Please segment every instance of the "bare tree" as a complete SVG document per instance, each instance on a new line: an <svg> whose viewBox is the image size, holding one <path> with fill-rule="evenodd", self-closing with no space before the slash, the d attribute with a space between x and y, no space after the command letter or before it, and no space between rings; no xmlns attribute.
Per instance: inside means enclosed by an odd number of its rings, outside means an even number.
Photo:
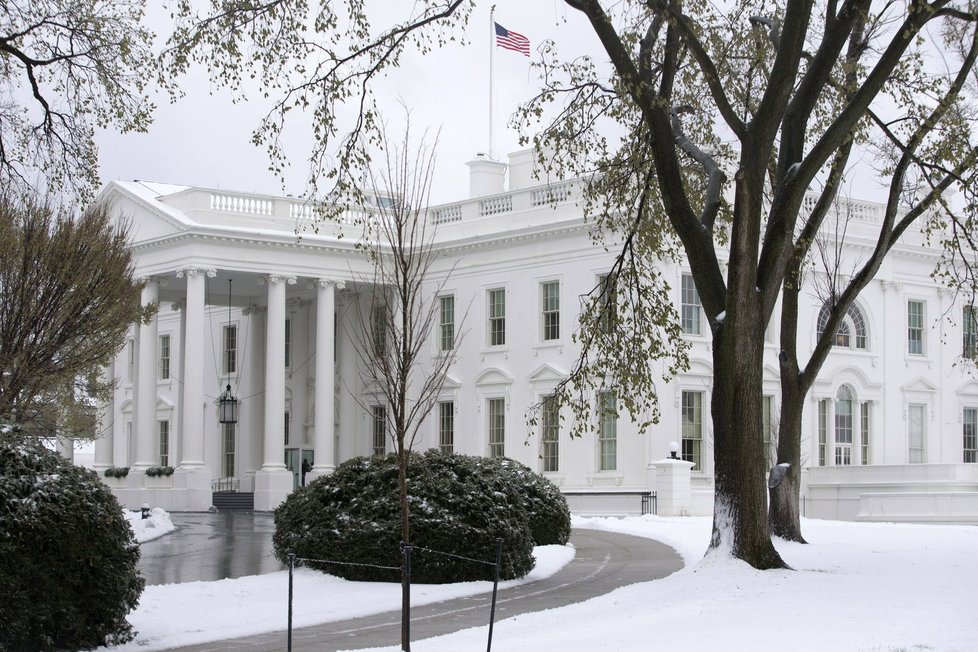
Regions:
<svg viewBox="0 0 978 652"><path fill-rule="evenodd" d="M409 125L401 142L392 142L384 134L378 143L385 158L385 167L379 175L371 176L373 205L364 222L365 236L360 245L372 264L373 276L363 280L371 285L371 290L356 304L359 327L355 335L364 392L379 399L381 406L369 405L357 396L365 410L379 407L384 410L383 426L398 458L401 541L410 544L408 485L408 469L410 454L418 442L419 430L437 402L460 343L459 323L455 322L451 333L436 332L441 307L439 293L452 270L434 272L433 267L439 255L434 240L436 229L427 212L437 138L429 145L426 133L416 148L412 148ZM406 573L402 578L402 649L408 650L409 582Z"/></svg>
<svg viewBox="0 0 978 652"><path fill-rule="evenodd" d="M95 403L106 399L113 386L99 376L100 369L121 349L130 325L152 313L153 307L140 307L141 284L133 278L132 260L125 228L112 226L106 206L91 207L75 220L65 212L31 201L0 197L0 419L18 425L22 433L40 436L92 436L95 432L93 417Z"/></svg>
<svg viewBox="0 0 978 652"><path fill-rule="evenodd" d="M0 17L0 187L79 194L87 199L100 183L94 129L112 126L123 131L144 131L149 124L152 107L144 91L146 82L152 77L155 63L150 47L154 35L142 26L143 2L106 2L99 0L7 0Z"/></svg>

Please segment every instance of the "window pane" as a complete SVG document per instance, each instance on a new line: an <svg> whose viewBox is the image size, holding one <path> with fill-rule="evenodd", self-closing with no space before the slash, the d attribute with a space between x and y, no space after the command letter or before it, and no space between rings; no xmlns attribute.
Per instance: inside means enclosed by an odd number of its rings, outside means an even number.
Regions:
<svg viewBox="0 0 978 652"><path fill-rule="evenodd" d="M554 282L542 283L541 290L542 312L542 332L543 340L554 340L559 339L559 282Z"/></svg>
<svg viewBox="0 0 978 652"><path fill-rule="evenodd" d="M908 343L908 354L919 355L923 354L924 312L924 302L911 300L907 305Z"/></svg>
<svg viewBox="0 0 978 652"><path fill-rule="evenodd" d="M909 446L908 457L909 463L922 463L924 459L924 424L925 406L921 405L910 405L908 408L908 440Z"/></svg>
<svg viewBox="0 0 978 652"><path fill-rule="evenodd" d="M691 470L702 470L701 464L702 434L702 392L682 391L681 415L682 419L682 455L684 460L695 463Z"/></svg>
<svg viewBox="0 0 978 652"><path fill-rule="evenodd" d="M235 445L236 423L222 423L222 477L227 478L235 477Z"/></svg>
<svg viewBox="0 0 978 652"><path fill-rule="evenodd" d="M159 466L169 466L169 421L163 420L158 422L159 426Z"/></svg>
<svg viewBox="0 0 978 652"><path fill-rule="evenodd" d="M224 348L223 373L228 374L236 373L236 368L237 330L235 325L229 325L224 327Z"/></svg>
<svg viewBox="0 0 978 652"><path fill-rule="evenodd" d="M966 463L978 463L978 409L974 408L966 408L963 412L963 461Z"/></svg>
<svg viewBox="0 0 978 652"><path fill-rule="evenodd" d="M600 314L599 319L599 326L602 333L610 333L615 326L617 319L617 297L615 287L609 284L609 275L603 275L599 277L597 291L599 294Z"/></svg>
<svg viewBox="0 0 978 652"><path fill-rule="evenodd" d="M383 406L372 406L372 454L380 457L386 453L387 427L387 421L386 408Z"/></svg>
<svg viewBox="0 0 978 652"><path fill-rule="evenodd" d="M170 377L170 335L163 335L159 337L159 380L168 380Z"/></svg>
<svg viewBox="0 0 978 652"><path fill-rule="evenodd" d="M773 466L773 461L776 452L772 448L773 444L772 439L773 430L772 426L774 405L773 396L765 395L762 400L762 424L764 452L766 468Z"/></svg>
<svg viewBox="0 0 978 652"><path fill-rule="evenodd" d="M818 402L818 466L826 466L827 431L828 417L828 400L824 399Z"/></svg>
<svg viewBox="0 0 978 652"><path fill-rule="evenodd" d="M505 452L505 399L498 398L488 400L488 422L489 456L495 458L504 456Z"/></svg>
<svg viewBox="0 0 978 652"><path fill-rule="evenodd" d="M701 309L700 299L694 282L691 275L683 274L681 281L681 326L684 333L689 334L697 335L701 334L701 325L700 321Z"/></svg>
<svg viewBox="0 0 978 652"><path fill-rule="evenodd" d="M861 455L861 463L867 466L870 462L870 403L864 402L860 405L861 415L860 439L862 448Z"/></svg>
<svg viewBox="0 0 978 652"><path fill-rule="evenodd" d="M547 472L557 472L559 467L559 416L556 404L550 396L544 400L541 410L542 471Z"/></svg>
<svg viewBox="0 0 978 652"><path fill-rule="evenodd" d="M448 351L454 348L454 295L440 297L440 349L443 351Z"/></svg>
<svg viewBox="0 0 978 652"><path fill-rule="evenodd" d="M963 310L963 351L962 355L966 358L978 359L978 309L974 306L966 306Z"/></svg>
<svg viewBox="0 0 978 652"><path fill-rule="evenodd" d="M505 345L505 290L501 288L497 289L489 290L488 294L489 334L489 346L500 346Z"/></svg>
<svg viewBox="0 0 978 652"><path fill-rule="evenodd" d="M451 400L439 403L439 448L442 453L450 454L454 452L454 404Z"/></svg>
<svg viewBox="0 0 978 652"><path fill-rule="evenodd" d="M617 469L617 398L615 392L601 392L599 396L599 430L598 434L599 444L599 471L612 471Z"/></svg>
<svg viewBox="0 0 978 652"><path fill-rule="evenodd" d="M835 404L835 465L850 465L852 453L853 423L853 401L851 391L843 385L839 390Z"/></svg>

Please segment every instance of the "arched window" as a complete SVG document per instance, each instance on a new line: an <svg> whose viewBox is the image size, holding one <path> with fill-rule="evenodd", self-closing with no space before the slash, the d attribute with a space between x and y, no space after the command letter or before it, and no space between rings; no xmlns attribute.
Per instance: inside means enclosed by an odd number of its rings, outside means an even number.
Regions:
<svg viewBox="0 0 978 652"><path fill-rule="evenodd" d="M851 304L837 330L833 340L833 346L867 350L867 337L866 324L863 314L855 304ZM820 311L817 324L817 332L819 339L825 330L831 310L831 305L827 301Z"/></svg>

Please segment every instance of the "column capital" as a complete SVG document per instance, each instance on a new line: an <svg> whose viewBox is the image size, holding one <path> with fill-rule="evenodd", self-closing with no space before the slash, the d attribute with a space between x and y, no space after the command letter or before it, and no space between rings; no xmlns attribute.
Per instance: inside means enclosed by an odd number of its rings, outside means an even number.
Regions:
<svg viewBox="0 0 978 652"><path fill-rule="evenodd" d="M176 271L176 277L181 278L185 277L190 278L194 278L198 276L205 276L208 278L214 278L217 272L215 268L196 266L192 266Z"/></svg>
<svg viewBox="0 0 978 652"><path fill-rule="evenodd" d="M165 276L155 275L143 275L136 278L140 282L146 284L154 283L161 287L167 287L169 283L169 279Z"/></svg>
<svg viewBox="0 0 978 652"><path fill-rule="evenodd" d="M895 290L900 290L900 284L899 282L883 279L878 282L880 282L881 288L885 291L892 289Z"/></svg>
<svg viewBox="0 0 978 652"><path fill-rule="evenodd" d="M281 283L285 283L288 285L295 285L297 281L297 277L294 275L280 274L269 274L259 278L258 282L262 285L269 284L269 285Z"/></svg>
<svg viewBox="0 0 978 652"><path fill-rule="evenodd" d="M171 303L171 311L176 312L180 312L185 310L186 306L186 300L179 300Z"/></svg>
<svg viewBox="0 0 978 652"><path fill-rule="evenodd" d="M346 282L342 280L338 280L323 278L318 278L308 285L310 289L321 287L323 288L332 286L337 290L341 290L345 288Z"/></svg>

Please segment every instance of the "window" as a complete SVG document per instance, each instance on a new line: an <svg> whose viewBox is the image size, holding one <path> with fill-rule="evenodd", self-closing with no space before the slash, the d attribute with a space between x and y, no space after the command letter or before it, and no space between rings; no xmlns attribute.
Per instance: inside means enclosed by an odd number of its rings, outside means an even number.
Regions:
<svg viewBox="0 0 978 652"><path fill-rule="evenodd" d="M158 352L159 350L159 380L170 380L170 334L159 336Z"/></svg>
<svg viewBox="0 0 978 652"><path fill-rule="evenodd" d="M908 353L912 355L924 355L924 302L916 300L908 300L907 305Z"/></svg>
<svg viewBox="0 0 978 652"><path fill-rule="evenodd" d="M454 402L449 401L439 403L439 450L443 453L450 454L454 452Z"/></svg>
<svg viewBox="0 0 978 652"><path fill-rule="evenodd" d="M387 424L387 414L385 406L372 406L372 454L376 456L383 456L386 452Z"/></svg>
<svg viewBox="0 0 978 652"><path fill-rule="evenodd" d="M496 458L503 457L505 453L505 399L501 398L488 399L488 431L489 457Z"/></svg>
<svg viewBox="0 0 978 652"><path fill-rule="evenodd" d="M542 338L545 341L556 340L560 338L560 331L559 320L560 316L559 307L559 282L554 281L541 284L541 296Z"/></svg>
<svg viewBox="0 0 978 652"><path fill-rule="evenodd" d="M132 382L135 368L135 344L134 340L130 339L127 344L127 351L128 355L127 366L127 382Z"/></svg>
<svg viewBox="0 0 978 652"><path fill-rule="evenodd" d="M488 322L489 346L500 346L505 345L505 289L501 288L488 290L488 313L489 317Z"/></svg>
<svg viewBox="0 0 978 652"><path fill-rule="evenodd" d="M159 438L159 466L169 466L169 428L170 424L168 420L161 420L158 422Z"/></svg>
<svg viewBox="0 0 978 652"><path fill-rule="evenodd" d="M837 330L833 340L833 346L866 350L868 341L865 320L861 311L855 304L851 304ZM826 302L820 311L817 323L817 336L820 338L824 332L831 313L830 303Z"/></svg>
<svg viewBox="0 0 978 652"><path fill-rule="evenodd" d="M236 429L236 423L222 423L222 477L227 478L235 477L235 451Z"/></svg>
<svg viewBox="0 0 978 652"><path fill-rule="evenodd" d="M908 406L908 463L924 463L924 428L925 406L912 404Z"/></svg>
<svg viewBox="0 0 978 652"><path fill-rule="evenodd" d="M962 418L963 426L963 462L968 463L978 463L978 408L964 408Z"/></svg>
<svg viewBox="0 0 978 652"><path fill-rule="evenodd" d="M818 401L818 466L825 466L827 461L827 454L828 422L829 402L826 398Z"/></svg>
<svg viewBox="0 0 978 652"><path fill-rule="evenodd" d="M773 466L773 461L777 453L773 448L773 439L774 397L770 395L765 395L762 399L762 423L764 454L766 468Z"/></svg>
<svg viewBox="0 0 978 652"><path fill-rule="evenodd" d="M978 309L974 306L966 306L963 311L963 357L973 359L978 359Z"/></svg>
<svg viewBox="0 0 978 652"><path fill-rule="evenodd" d="M284 363L286 368L290 368L292 360L292 352L291 348L292 340L291 334L292 328L292 320L288 317L285 321L285 327L284 336L285 334L284 347L285 354Z"/></svg>
<svg viewBox="0 0 978 652"><path fill-rule="evenodd" d="M870 463L870 402L863 402L860 406L860 432L861 454L861 464L866 465Z"/></svg>
<svg viewBox="0 0 978 652"><path fill-rule="evenodd" d="M701 306L700 299L695 284L691 275L683 273L681 281L681 326L684 333L692 335L701 335Z"/></svg>
<svg viewBox="0 0 978 652"><path fill-rule="evenodd" d="M691 470L702 470L701 464L702 444L702 392L690 391L683 391L681 408L682 420L682 459L695 463Z"/></svg>
<svg viewBox="0 0 978 652"><path fill-rule="evenodd" d="M287 410L284 414L284 426L283 430L284 434L284 445L289 447L290 443L290 437L291 421L290 412Z"/></svg>
<svg viewBox="0 0 978 652"><path fill-rule="evenodd" d="M237 343L237 330L236 325L225 325L223 329L223 352L224 350L222 374L231 374L236 373Z"/></svg>
<svg viewBox="0 0 978 652"><path fill-rule="evenodd" d="M844 385L839 388L836 396L835 407L835 465L851 465L852 461L853 426L853 396L850 388Z"/></svg>
<svg viewBox="0 0 978 652"><path fill-rule="evenodd" d="M599 319L599 326L602 333L607 334L612 332L615 327L617 320L617 295L615 286L610 275L603 275L599 277L597 289L599 293L599 304L600 308Z"/></svg>
<svg viewBox="0 0 978 652"><path fill-rule="evenodd" d="M454 295L449 295L440 297L439 323L440 343L439 347L441 351L449 351L453 349L455 345Z"/></svg>
<svg viewBox="0 0 978 652"><path fill-rule="evenodd" d="M598 397L600 414L599 415L599 429L598 433L599 447L599 471L613 471L617 469L617 397L615 392L601 392Z"/></svg>
<svg viewBox="0 0 978 652"><path fill-rule="evenodd" d="M543 401L541 408L541 431L542 453L542 472L557 472L559 468L559 414L557 405L552 396L548 396Z"/></svg>
<svg viewBox="0 0 978 652"><path fill-rule="evenodd" d="M387 315L385 305L373 305L371 311L371 322L372 342L374 349L373 354L378 359L385 358L387 351Z"/></svg>

